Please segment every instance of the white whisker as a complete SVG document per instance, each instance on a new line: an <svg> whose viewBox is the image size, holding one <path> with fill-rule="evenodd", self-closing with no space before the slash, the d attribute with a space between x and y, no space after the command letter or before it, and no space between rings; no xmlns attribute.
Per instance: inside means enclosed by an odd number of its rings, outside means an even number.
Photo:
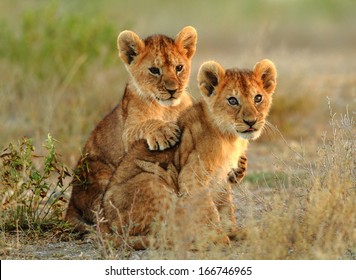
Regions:
<svg viewBox="0 0 356 280"><path fill-rule="evenodd" d="M279 128L277 128L272 124L266 120L265 119L265 124L262 129L262 132L266 133L268 136L273 137L275 136L278 131L280 133L278 129Z"/></svg>

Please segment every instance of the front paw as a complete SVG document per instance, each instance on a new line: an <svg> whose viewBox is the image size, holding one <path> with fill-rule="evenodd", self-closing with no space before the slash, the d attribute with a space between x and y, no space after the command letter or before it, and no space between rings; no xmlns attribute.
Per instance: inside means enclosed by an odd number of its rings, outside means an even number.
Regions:
<svg viewBox="0 0 356 280"><path fill-rule="evenodd" d="M179 142L179 138L181 133L179 128L175 123L167 122L154 131L150 132L146 139L149 149L149 150L153 151L157 150L161 151L165 150L174 146Z"/></svg>
<svg viewBox="0 0 356 280"><path fill-rule="evenodd" d="M245 175L245 170L243 170L239 168L232 168L228 174L228 181L233 184L240 183Z"/></svg>
<svg viewBox="0 0 356 280"><path fill-rule="evenodd" d="M227 178L230 183L236 184L241 182L245 175L247 167L247 158L245 155L241 155L238 162L238 167L236 168L232 168L231 170L228 174Z"/></svg>

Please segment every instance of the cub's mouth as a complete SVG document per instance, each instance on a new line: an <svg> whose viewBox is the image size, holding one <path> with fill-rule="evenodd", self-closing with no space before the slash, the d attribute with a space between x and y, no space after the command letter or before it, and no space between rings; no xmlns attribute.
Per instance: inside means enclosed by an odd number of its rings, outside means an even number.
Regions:
<svg viewBox="0 0 356 280"><path fill-rule="evenodd" d="M239 134L241 138L248 140L253 140L257 139L260 135L261 133L261 129L257 129L252 127L251 129L251 127L243 131L237 133Z"/></svg>
<svg viewBox="0 0 356 280"><path fill-rule="evenodd" d="M156 100L161 101L174 100L179 99L179 97L173 96L169 96L168 98L164 98L156 97Z"/></svg>
<svg viewBox="0 0 356 280"><path fill-rule="evenodd" d="M175 106L179 104L180 104L183 91L177 91L177 92L172 95L173 94L165 94L167 93L160 94L155 96L155 98L161 105L166 106Z"/></svg>
<svg viewBox="0 0 356 280"><path fill-rule="evenodd" d="M156 96L156 100L159 101L157 102L163 106L165 106L170 107L179 105L181 103L181 99L180 97L176 97L172 96L166 99L161 98L157 97Z"/></svg>
<svg viewBox="0 0 356 280"><path fill-rule="evenodd" d="M246 130L241 132L242 133L252 133L258 130L255 128L251 128L251 127L247 129Z"/></svg>

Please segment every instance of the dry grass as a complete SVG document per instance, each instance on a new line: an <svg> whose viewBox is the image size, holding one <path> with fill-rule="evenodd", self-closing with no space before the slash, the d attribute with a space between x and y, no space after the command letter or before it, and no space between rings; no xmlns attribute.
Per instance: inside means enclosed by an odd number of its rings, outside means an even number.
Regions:
<svg viewBox="0 0 356 280"><path fill-rule="evenodd" d="M289 147L299 160L292 165L283 161L286 172L290 172L285 181L286 175L274 174L278 180L271 179L263 182L261 186L257 188L249 184L239 192L239 211L248 230L248 238L240 245L241 257L250 259L355 259L356 239L356 218L354 214L356 209L356 162L355 119L348 113L337 118L330 109L330 134L324 134L322 141L312 160L308 159L308 155L304 155L293 148Z"/></svg>
<svg viewBox="0 0 356 280"><path fill-rule="evenodd" d="M355 124L353 117L355 110L356 67L354 2L333 0L277 2L271 1L227 1L217 6L205 2L182 0L179 7L172 3L159 1L160 9L152 3L138 5L137 1L103 1L90 3L79 1L75 3L59 1L31 3L16 1L2 1L0 11L0 146L2 152L10 143L16 143L25 136L32 139L37 154L44 155L46 150L41 144L49 133L59 140L57 149L65 166L74 167L86 138L97 122L115 106L123 90L128 75L117 57L115 42L117 34L124 29L132 29L142 36L157 32L173 35L185 25L191 24L197 28L199 36L197 53L194 59L190 89L193 95L198 96L195 78L199 66L204 60L215 59L227 67L237 66L251 68L258 59L268 58L275 62L279 75L278 86L269 120L280 132L271 133L252 145L249 152L249 169L247 178L236 192L237 215L240 223L246 227L248 235L246 241L235 243L229 251L218 248L209 251L191 252L178 247L174 250L167 250L167 246L138 255L127 247L116 251L97 234L90 250L97 248L101 255L73 253L68 258L134 258L178 258L299 259L355 259L356 250L355 221ZM67 240L73 237L61 227L54 232L24 231L15 223L15 232L10 234L5 230L8 219L2 215L0 223L0 245L2 258L41 258L42 254L35 255L26 249L41 238L55 244L63 238ZM330 99L338 117L348 105L348 116L340 118L330 115L326 96ZM0 184L1 201L0 210L4 210L4 196L6 185L2 180ZM33 162L34 167L44 166L41 158L35 158ZM173 9L180 16L174 19L168 11ZM206 27L213 17L216 24ZM78 248L86 247L89 243L77 244ZM67 258L64 250L59 258ZM279 141L280 133L287 140ZM259 152L267 146L265 154ZM50 179L49 184L57 181Z"/></svg>

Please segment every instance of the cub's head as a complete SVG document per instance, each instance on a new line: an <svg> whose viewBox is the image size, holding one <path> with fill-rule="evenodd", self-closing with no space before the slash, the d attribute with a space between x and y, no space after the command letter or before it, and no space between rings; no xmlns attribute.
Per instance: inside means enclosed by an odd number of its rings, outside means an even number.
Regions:
<svg viewBox="0 0 356 280"><path fill-rule="evenodd" d="M208 106L212 120L217 127L224 133L232 135L237 135L244 139L255 139L259 137L262 131L271 105L272 95L276 86L276 70L274 64L270 61L265 59L257 63L252 71L248 70L230 69L225 70L221 65L215 62L211 61L204 63L199 70L198 81L200 90Z"/></svg>
<svg viewBox="0 0 356 280"><path fill-rule="evenodd" d="M119 56L126 66L138 93L144 98L156 100L163 106L175 106L179 104L181 96L188 84L191 65L191 59L195 53L197 37L196 30L192 27L187 26L181 30L175 39L162 35L154 35L142 40L133 31L124 31L119 34L117 42L119 52Z"/></svg>

